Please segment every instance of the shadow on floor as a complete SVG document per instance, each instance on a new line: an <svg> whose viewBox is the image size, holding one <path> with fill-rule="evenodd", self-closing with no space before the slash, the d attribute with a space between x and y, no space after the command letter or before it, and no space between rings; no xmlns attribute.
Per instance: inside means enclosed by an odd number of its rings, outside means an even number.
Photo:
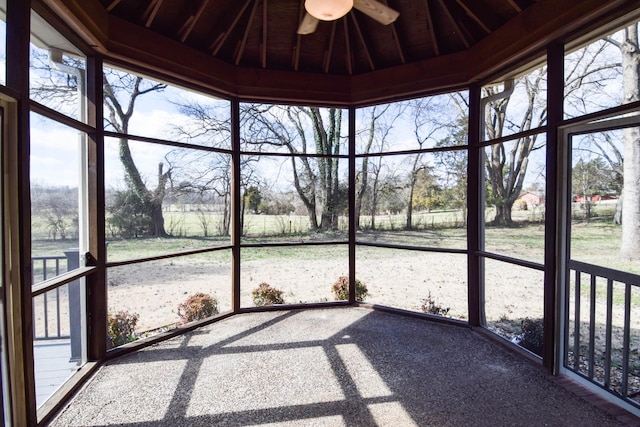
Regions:
<svg viewBox="0 0 640 427"><path fill-rule="evenodd" d="M101 426L105 425L140 426L280 425L347 426L460 426L479 425L618 426L618 421L553 382L542 370L470 329L361 308L330 308L245 314L234 316L116 360L102 367L52 422L52 426Z"/></svg>

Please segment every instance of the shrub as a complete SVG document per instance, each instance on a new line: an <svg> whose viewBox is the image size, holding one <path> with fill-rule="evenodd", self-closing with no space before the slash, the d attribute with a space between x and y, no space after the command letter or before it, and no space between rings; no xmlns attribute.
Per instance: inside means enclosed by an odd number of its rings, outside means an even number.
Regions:
<svg viewBox="0 0 640 427"><path fill-rule="evenodd" d="M536 354L542 356L543 337L544 333L543 328L543 323L542 319L536 319L526 318L522 320L521 325L522 333L520 341L518 343L519 345Z"/></svg>
<svg viewBox="0 0 640 427"><path fill-rule="evenodd" d="M283 291L271 286L265 282L264 282L257 286L252 292L253 301L256 306L262 306L278 304L284 304L285 302L282 296Z"/></svg>
<svg viewBox="0 0 640 427"><path fill-rule="evenodd" d="M346 276L340 276L337 281L333 284L332 289L336 301L344 300L348 300L349 296L349 277L345 275ZM360 281L361 280L355 279L355 300L358 301L364 301L364 300L368 294L368 290L365 284Z"/></svg>
<svg viewBox="0 0 640 427"><path fill-rule="evenodd" d="M421 311L425 313L443 316L447 316L450 310L450 307L446 307L446 308L441 305L436 303L436 302L432 297L429 291L428 297L422 300Z"/></svg>
<svg viewBox="0 0 640 427"><path fill-rule="evenodd" d="M107 331L108 337L108 348L118 347L129 342L135 341L138 337L135 333L135 329L140 316L136 313L130 313L127 311L119 311L114 314L108 314L108 327Z"/></svg>
<svg viewBox="0 0 640 427"><path fill-rule="evenodd" d="M189 322L204 319L219 313L218 302L216 298L204 293L195 293L187 298L183 303L179 304L178 309L178 316L180 317L183 324Z"/></svg>

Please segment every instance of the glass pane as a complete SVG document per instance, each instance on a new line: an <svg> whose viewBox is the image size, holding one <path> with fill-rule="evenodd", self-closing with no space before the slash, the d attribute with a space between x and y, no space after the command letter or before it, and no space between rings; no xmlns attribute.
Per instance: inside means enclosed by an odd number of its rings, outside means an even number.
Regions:
<svg viewBox="0 0 640 427"><path fill-rule="evenodd" d="M81 288L85 285L83 280L78 280L33 298L34 324L34 355L36 399L39 408L63 383L75 373L82 362L83 355L82 344L82 337L84 333L82 329Z"/></svg>
<svg viewBox="0 0 640 427"><path fill-rule="evenodd" d="M466 255L425 252L358 246L356 252L356 277L366 285L369 292L365 300L366 302L465 320L468 318L467 275L467 259Z"/></svg>
<svg viewBox="0 0 640 427"><path fill-rule="evenodd" d="M347 239L348 225L348 160L341 158L241 156L241 184L243 195L241 210L243 214L243 242L273 242L309 240L320 240L343 241Z"/></svg>
<svg viewBox="0 0 640 427"><path fill-rule="evenodd" d="M29 77L30 81L30 95L31 99L82 122L86 122L86 103L85 99L86 87L86 58L80 51L61 35L39 15L32 11L31 18L31 49Z"/></svg>
<svg viewBox="0 0 640 427"><path fill-rule="evenodd" d="M85 134L32 112L31 117L31 163L30 167L31 181L33 284L78 267L79 235L79 206L78 197L80 189L80 145Z"/></svg>
<svg viewBox="0 0 640 427"><path fill-rule="evenodd" d="M213 252L108 268L107 272L108 292L109 342L113 348L142 337L151 336L190 321L197 320L231 310L231 258L230 249Z"/></svg>
<svg viewBox="0 0 640 427"><path fill-rule="evenodd" d="M258 248L242 248L241 255L242 259L241 276L241 307L248 307L259 305L269 305L275 303L284 303L291 304L333 301L332 285L342 276L348 275L348 249L346 245L308 246L299 246Z"/></svg>
<svg viewBox="0 0 640 427"><path fill-rule="evenodd" d="M467 145L466 118L466 113L468 109L468 92L456 92L389 104L384 104L358 109L356 113L356 154L362 155L407 150L412 150L461 145Z"/></svg>
<svg viewBox="0 0 640 427"><path fill-rule="evenodd" d="M391 155L366 157L358 160L356 164L357 171L356 210L357 214L358 241L433 247L466 248L466 150L432 153L423 153L408 155Z"/></svg>
<svg viewBox="0 0 640 427"><path fill-rule="evenodd" d="M530 261L542 263L544 259L544 242L546 155L546 139L542 133L485 147L485 175L486 179L485 202L485 219L486 223L485 236L485 250Z"/></svg>
<svg viewBox="0 0 640 427"><path fill-rule="evenodd" d="M543 309L544 299L544 272L512 264L485 258L485 308L487 327L497 334L541 356L543 336L542 325L544 313Z"/></svg>
<svg viewBox="0 0 640 427"><path fill-rule="evenodd" d="M630 166L634 161L627 162L627 158L634 155L634 150L625 149L625 143L631 147L636 144L640 131L637 127L629 129L590 133L573 137L571 141L571 230L570 251L572 259L625 271L640 273L640 262L636 259L640 249L640 236L635 230L640 226L638 193L637 182L639 182L640 174L637 167Z"/></svg>
<svg viewBox="0 0 640 427"><path fill-rule="evenodd" d="M231 155L195 149L187 149L108 137L105 141L105 188L106 210L105 234L108 241L108 260L113 261L139 258L162 254L230 244L229 229L230 219Z"/></svg>
<svg viewBox="0 0 640 427"><path fill-rule="evenodd" d="M637 22L633 22L627 27L606 35L566 54L564 67L565 83L564 112L566 118L579 116L604 110L637 100L637 94L639 77L637 67L623 65L633 63L637 44Z"/></svg>
<svg viewBox="0 0 640 427"><path fill-rule="evenodd" d="M538 128L546 124L547 93L546 65L528 73L514 80L512 90L510 90L507 84L488 86L482 88L482 97L487 98L492 96L507 95L487 103L485 109L485 133L482 137L486 141Z"/></svg>
<svg viewBox="0 0 640 427"><path fill-rule="evenodd" d="M241 115L240 131L241 135L241 150L248 152L261 152L284 153L336 155L347 154L347 129L348 121L346 111L341 109L300 106L287 106L244 103L240 105Z"/></svg>
<svg viewBox="0 0 640 427"><path fill-rule="evenodd" d="M104 67L105 82L104 91L105 129L120 133L176 141L214 148L231 149L230 134L230 101L217 99L175 86L160 82L113 67ZM133 108L128 111L129 104Z"/></svg>

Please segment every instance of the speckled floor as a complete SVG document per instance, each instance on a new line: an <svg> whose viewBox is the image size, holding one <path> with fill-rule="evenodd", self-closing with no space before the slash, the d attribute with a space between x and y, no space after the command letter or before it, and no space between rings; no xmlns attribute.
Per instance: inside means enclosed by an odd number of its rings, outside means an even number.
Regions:
<svg viewBox="0 0 640 427"><path fill-rule="evenodd" d="M258 425L329 426L619 426L617 420L558 385L538 368L470 329L361 308L330 308L326 309L283 311L237 315L116 360L100 368L90 380L52 422L51 426L235 426Z"/></svg>

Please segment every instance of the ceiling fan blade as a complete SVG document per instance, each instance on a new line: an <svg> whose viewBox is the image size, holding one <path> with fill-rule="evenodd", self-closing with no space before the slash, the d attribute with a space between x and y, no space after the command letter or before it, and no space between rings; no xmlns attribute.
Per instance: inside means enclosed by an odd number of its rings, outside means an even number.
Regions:
<svg viewBox="0 0 640 427"><path fill-rule="evenodd" d="M310 34L316 31L317 25L318 27L319 20L308 13L306 13L297 31L297 34L304 35Z"/></svg>
<svg viewBox="0 0 640 427"><path fill-rule="evenodd" d="M385 25L392 24L398 17L400 13L375 0L354 0L354 5L353 7L377 21Z"/></svg>

